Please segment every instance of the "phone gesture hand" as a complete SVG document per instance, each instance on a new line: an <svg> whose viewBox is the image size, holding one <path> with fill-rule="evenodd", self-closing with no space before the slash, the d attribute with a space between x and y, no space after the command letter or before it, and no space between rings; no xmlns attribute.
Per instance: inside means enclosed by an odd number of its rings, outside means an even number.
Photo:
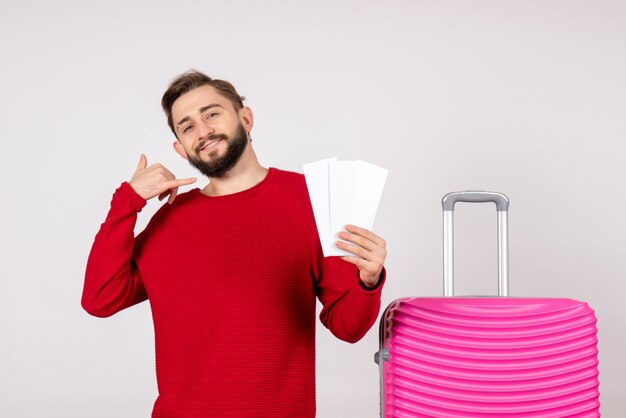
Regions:
<svg viewBox="0 0 626 418"><path fill-rule="evenodd" d="M133 190L146 201L156 196L161 200L168 196L168 203L172 204L178 192L180 186L191 184L197 180L195 177L183 179L178 179L165 167L161 163L157 163L147 166L147 159L145 155L141 153L140 160L132 177L129 183Z"/></svg>

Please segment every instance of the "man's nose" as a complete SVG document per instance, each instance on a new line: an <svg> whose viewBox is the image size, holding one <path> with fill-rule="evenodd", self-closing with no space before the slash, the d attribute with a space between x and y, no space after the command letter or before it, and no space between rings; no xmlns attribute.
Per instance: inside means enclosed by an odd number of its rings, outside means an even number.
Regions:
<svg viewBox="0 0 626 418"><path fill-rule="evenodd" d="M201 138L203 139L216 132L215 131L214 127L210 124L205 122L200 124L198 128L198 132Z"/></svg>

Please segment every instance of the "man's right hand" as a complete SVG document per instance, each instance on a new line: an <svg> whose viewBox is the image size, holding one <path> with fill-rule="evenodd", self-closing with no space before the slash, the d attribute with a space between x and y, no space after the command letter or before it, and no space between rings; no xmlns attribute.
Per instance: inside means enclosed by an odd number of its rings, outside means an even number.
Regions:
<svg viewBox="0 0 626 418"><path fill-rule="evenodd" d="M183 179L177 179L169 170L159 163L153 164L147 168L147 159L145 155L141 154L139 163L129 183L135 192L147 201L155 196L159 196L160 201L169 195L168 202L170 205L174 200L180 186L191 184L197 180L195 177Z"/></svg>

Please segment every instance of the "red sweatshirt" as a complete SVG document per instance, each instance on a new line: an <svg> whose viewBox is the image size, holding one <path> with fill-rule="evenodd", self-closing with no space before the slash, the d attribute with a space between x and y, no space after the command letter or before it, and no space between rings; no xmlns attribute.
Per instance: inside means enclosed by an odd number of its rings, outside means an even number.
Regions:
<svg viewBox="0 0 626 418"><path fill-rule="evenodd" d="M133 232L137 216L146 203L126 182L113 195L110 210L96 237L88 260L82 302L84 309L92 315L106 317L146 299L150 301L155 330L156 368L159 393L152 414L152 418L253 417L283 417L306 418L315 416L315 297L323 303L320 320L338 338L350 342L358 341L375 322L380 306L381 284L374 290L367 290L361 286L356 267L336 257L323 256L303 175L271 168L263 181L250 189L232 195L209 197L195 189L178 196L173 204L164 204L136 239Z"/></svg>

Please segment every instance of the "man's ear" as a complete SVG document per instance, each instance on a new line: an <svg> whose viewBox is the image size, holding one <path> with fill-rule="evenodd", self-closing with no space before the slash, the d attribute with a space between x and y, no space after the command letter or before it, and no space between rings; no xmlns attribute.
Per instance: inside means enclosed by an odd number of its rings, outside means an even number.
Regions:
<svg viewBox="0 0 626 418"><path fill-rule="evenodd" d="M173 142L173 144L174 150L183 158L186 160L188 160L188 158L187 154L184 149L180 141L177 140Z"/></svg>
<svg viewBox="0 0 626 418"><path fill-rule="evenodd" d="M246 132L249 133L252 129L254 122L254 116L252 110L248 107L244 107L239 111L240 120Z"/></svg>

